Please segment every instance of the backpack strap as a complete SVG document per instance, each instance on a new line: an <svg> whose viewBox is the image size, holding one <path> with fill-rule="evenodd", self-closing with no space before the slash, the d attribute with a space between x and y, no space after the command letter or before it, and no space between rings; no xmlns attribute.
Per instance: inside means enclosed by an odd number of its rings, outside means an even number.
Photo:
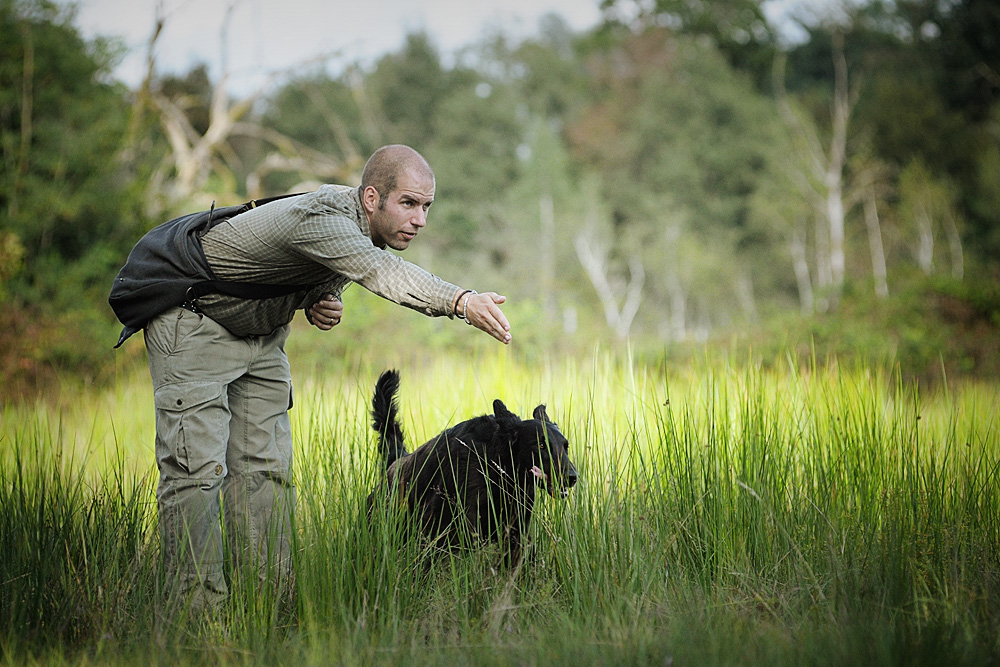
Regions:
<svg viewBox="0 0 1000 667"><path fill-rule="evenodd" d="M232 281L214 279L197 282L187 289L187 299L191 301L210 293L218 293L244 299L266 299L279 297L313 287L313 285L281 284L272 284ZM252 199L242 205L232 217L272 202L292 197L300 196L306 193L293 193L258 199ZM204 229L208 230L212 227L215 204L213 200Z"/></svg>

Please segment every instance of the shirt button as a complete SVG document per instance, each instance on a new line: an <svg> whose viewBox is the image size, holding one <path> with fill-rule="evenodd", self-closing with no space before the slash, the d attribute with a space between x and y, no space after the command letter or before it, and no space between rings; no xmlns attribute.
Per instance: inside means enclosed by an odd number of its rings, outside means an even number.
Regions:
<svg viewBox="0 0 1000 667"><path fill-rule="evenodd" d="M215 471L216 475L221 475L223 471L223 467L221 464L217 464L215 468Z"/></svg>

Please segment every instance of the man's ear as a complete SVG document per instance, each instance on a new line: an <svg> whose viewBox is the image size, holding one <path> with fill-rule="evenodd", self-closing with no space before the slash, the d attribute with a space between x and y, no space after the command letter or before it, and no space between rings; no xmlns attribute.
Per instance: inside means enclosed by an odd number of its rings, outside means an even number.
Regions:
<svg viewBox="0 0 1000 667"><path fill-rule="evenodd" d="M498 424L502 430L514 430L521 421L519 417L507 409L501 400L497 399L493 402L494 413Z"/></svg>
<svg viewBox="0 0 1000 667"><path fill-rule="evenodd" d="M546 407L544 404L540 404L534 409L533 414L533 418L540 421L544 422L553 423L549 418L546 412Z"/></svg>
<svg viewBox="0 0 1000 667"><path fill-rule="evenodd" d="M376 188L370 185L366 187L362 193L362 203L364 208L369 215L373 214L379 204L380 196Z"/></svg>

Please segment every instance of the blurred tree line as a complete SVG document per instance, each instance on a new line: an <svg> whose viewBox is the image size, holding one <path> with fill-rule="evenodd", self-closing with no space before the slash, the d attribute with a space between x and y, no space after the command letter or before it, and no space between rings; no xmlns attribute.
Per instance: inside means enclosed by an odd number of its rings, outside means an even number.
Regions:
<svg viewBox="0 0 1000 667"><path fill-rule="evenodd" d="M789 312L810 332L842 331L847 314L875 313L877 328L894 328L884 313L900 314L931 292L935 312L980 333L1000 327L1000 5L990 0L873 0L840 4L795 18L804 37L789 44L766 18L760 0L600 0L604 21L592 30L576 34L557 16L546 16L531 39L515 40L499 31L446 58L428 34L412 33L401 48L369 66L322 60L270 76L261 89L234 97L225 71L214 81L203 64L183 74L159 72L153 55L165 19L159 16L149 41L147 78L135 91L113 80L111 71L122 50L113 40L86 41L74 26L72 10L48 0L0 0L0 294L4 376L30 382L53 367L97 378L108 371L115 324L105 299L111 280L139 235L159 222L187 210L313 187L320 182L358 183L366 155L384 143L408 143L426 155L436 170L438 191L431 226L407 256L456 282L505 291L531 340L631 339L659 347L733 331L787 329ZM989 346L964 359L965 369L1000 354ZM919 328L923 313L904 325Z"/></svg>

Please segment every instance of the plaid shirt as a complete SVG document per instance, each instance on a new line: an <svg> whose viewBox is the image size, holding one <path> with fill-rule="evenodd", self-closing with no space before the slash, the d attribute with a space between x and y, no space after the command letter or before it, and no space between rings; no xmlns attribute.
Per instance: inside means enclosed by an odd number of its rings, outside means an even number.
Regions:
<svg viewBox="0 0 1000 667"><path fill-rule="evenodd" d="M459 288L373 244L367 218L361 204L359 188L325 184L314 192L269 203L216 225L203 236L202 245L209 264L218 279L269 284L299 284L313 287L286 296L268 299L248 300L217 294L209 294L198 299L197 306L206 314L236 335L264 335L291 321L296 310L309 307L327 292L339 297L346 286L354 282L389 300L431 316L452 316L452 301Z"/></svg>

